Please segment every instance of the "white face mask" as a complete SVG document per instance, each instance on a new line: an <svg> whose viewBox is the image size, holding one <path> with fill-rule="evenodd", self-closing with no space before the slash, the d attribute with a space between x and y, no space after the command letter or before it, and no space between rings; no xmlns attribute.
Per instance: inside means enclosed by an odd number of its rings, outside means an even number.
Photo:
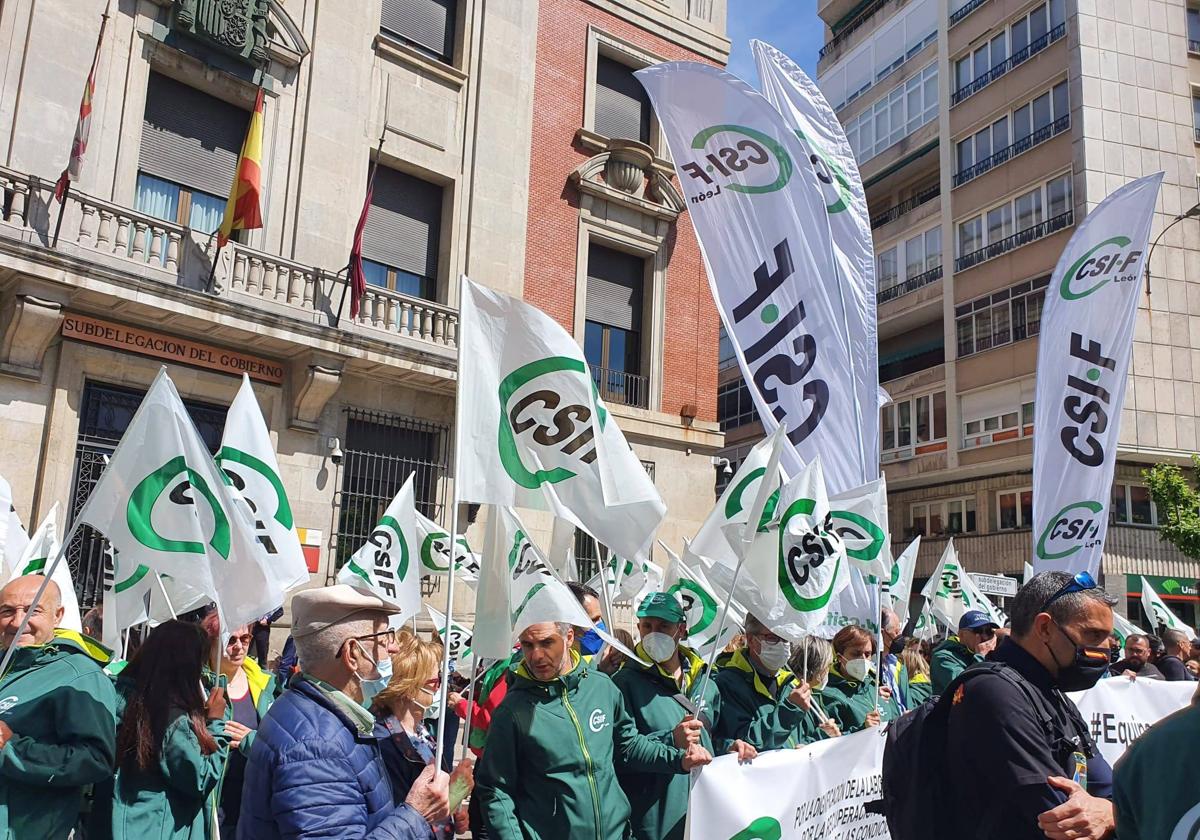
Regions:
<svg viewBox="0 0 1200 840"><path fill-rule="evenodd" d="M791 644L787 641L779 641L775 642L761 641L758 658L764 667L773 671L777 671L785 667L791 656Z"/></svg>
<svg viewBox="0 0 1200 840"><path fill-rule="evenodd" d="M670 659L677 649L677 643L674 638L666 634L658 632L653 632L645 635L641 640L641 644L646 653L657 663L663 663Z"/></svg>
<svg viewBox="0 0 1200 840"><path fill-rule="evenodd" d="M846 675L851 679L862 683L873 669L873 664L872 660L860 658L846 661L845 668Z"/></svg>
<svg viewBox="0 0 1200 840"><path fill-rule="evenodd" d="M820 692L826 688L828 684L828 672L826 672L821 681L817 685L813 687L815 691Z"/></svg>

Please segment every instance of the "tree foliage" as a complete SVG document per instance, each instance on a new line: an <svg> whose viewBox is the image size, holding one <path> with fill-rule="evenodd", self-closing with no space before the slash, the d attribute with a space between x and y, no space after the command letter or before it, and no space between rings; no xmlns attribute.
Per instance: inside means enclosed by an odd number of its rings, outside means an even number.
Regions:
<svg viewBox="0 0 1200 840"><path fill-rule="evenodd" d="M1194 487L1200 486L1200 455L1192 455L1192 469L1186 471L1174 464L1160 464L1143 471L1143 476L1149 488L1158 513L1160 536L1177 547L1185 555L1194 559L1200 559L1200 495Z"/></svg>

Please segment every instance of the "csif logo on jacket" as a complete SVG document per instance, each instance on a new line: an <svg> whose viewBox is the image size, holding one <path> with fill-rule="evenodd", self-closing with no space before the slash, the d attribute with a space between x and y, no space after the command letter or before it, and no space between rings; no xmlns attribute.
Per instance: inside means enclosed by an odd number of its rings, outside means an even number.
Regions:
<svg viewBox="0 0 1200 840"><path fill-rule="evenodd" d="M609 725L607 716L603 710L596 708L590 714L588 720L589 727L595 734L600 732Z"/></svg>

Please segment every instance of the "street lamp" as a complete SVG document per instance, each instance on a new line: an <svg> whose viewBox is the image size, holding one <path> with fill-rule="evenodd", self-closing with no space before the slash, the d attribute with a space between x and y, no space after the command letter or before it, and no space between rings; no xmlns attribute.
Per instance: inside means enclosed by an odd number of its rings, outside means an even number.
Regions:
<svg viewBox="0 0 1200 840"><path fill-rule="evenodd" d="M1200 203L1198 203L1185 212L1176 216L1172 221L1165 226L1155 239L1150 248L1146 258L1145 269L1147 297L1151 294L1150 287L1150 281L1151 277L1150 266L1152 254L1154 249L1164 234L1172 227L1179 222L1185 219L1190 218L1200 217Z"/></svg>

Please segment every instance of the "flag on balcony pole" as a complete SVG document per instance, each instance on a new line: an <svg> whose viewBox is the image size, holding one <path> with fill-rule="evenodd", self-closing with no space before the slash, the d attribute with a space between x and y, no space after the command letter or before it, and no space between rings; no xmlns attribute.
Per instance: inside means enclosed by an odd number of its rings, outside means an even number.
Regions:
<svg viewBox="0 0 1200 840"><path fill-rule="evenodd" d="M580 527L618 555L634 561L644 560L665 513L665 504L599 395L580 346L573 337L548 315L525 302L463 279L459 336L463 365L459 371L458 397L462 415L462 452L456 468L463 501L546 509Z"/></svg>
<svg viewBox="0 0 1200 840"><path fill-rule="evenodd" d="M262 182L261 171L263 144L263 115L264 91L260 86L255 102L237 164L236 170L217 239L219 248L223 247L235 230L246 230L262 228L261 199Z"/></svg>
<svg viewBox="0 0 1200 840"><path fill-rule="evenodd" d="M54 195L56 200L63 204L71 183L79 179L89 139L95 89L95 77L105 30L109 16L109 4L111 0L106 1L92 62L82 95L76 128L71 147L68 166L64 169L57 182Z"/></svg>
<svg viewBox="0 0 1200 840"><path fill-rule="evenodd" d="M371 165L363 205L356 225L348 267L347 288L351 300L350 315L351 320L357 318L366 288L365 276L362 261L362 244L365 228L373 197L373 187L378 166L378 159L384 143L384 135L381 134L374 158ZM342 304L345 300L345 290L337 314L336 320L340 320Z"/></svg>
<svg viewBox="0 0 1200 840"><path fill-rule="evenodd" d="M1056 266L1046 292L1040 330L1036 384L1033 468L1033 563L1036 571L1058 570L1098 574L1106 536L1112 484L1146 250L1163 174L1159 172L1125 184L1099 203L1077 227Z"/></svg>

